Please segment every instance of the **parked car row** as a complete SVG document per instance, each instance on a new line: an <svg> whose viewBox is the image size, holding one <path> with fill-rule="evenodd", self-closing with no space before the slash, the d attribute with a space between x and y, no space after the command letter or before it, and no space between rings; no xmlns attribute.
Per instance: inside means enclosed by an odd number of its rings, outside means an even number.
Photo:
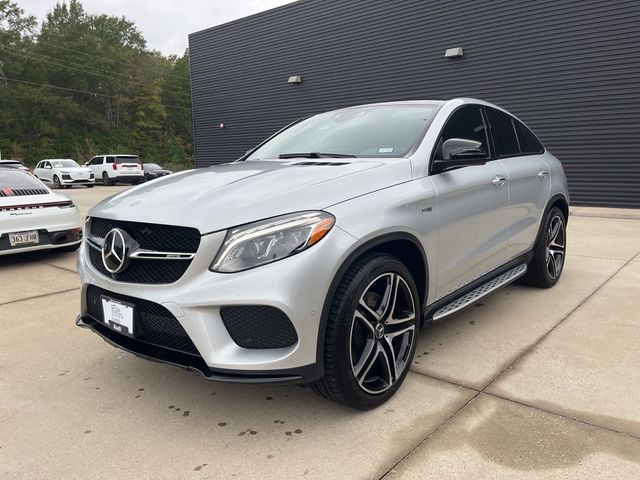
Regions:
<svg viewBox="0 0 640 480"><path fill-rule="evenodd" d="M122 183L137 184L171 174L172 172L155 163L143 163L137 155L117 154L115 155L96 155L82 166L72 159L46 159L39 161L32 173L39 179L55 189L64 188L69 188L75 185L93 187L97 181L107 186ZM0 167L16 168L31 173L28 167L18 160L0 160Z"/></svg>
<svg viewBox="0 0 640 480"><path fill-rule="evenodd" d="M135 184L161 177L173 173L153 163L143 165L136 155L100 155L94 157L82 167L73 159L45 159L38 162L33 172L21 162L17 160L0 160L0 256L36 250L48 250L69 251L76 250L80 245L82 237L82 226L78 209L70 198L62 194L50 191L49 186L55 189L69 188L75 185L91 188L95 185L97 179L106 185L114 185L117 181Z"/></svg>

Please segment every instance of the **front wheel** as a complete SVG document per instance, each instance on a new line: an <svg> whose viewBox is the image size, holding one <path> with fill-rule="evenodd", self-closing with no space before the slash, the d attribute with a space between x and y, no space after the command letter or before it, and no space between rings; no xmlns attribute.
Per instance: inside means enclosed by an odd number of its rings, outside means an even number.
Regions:
<svg viewBox="0 0 640 480"><path fill-rule="evenodd" d="M545 218L542 230L537 240L533 250L534 256L528 266L527 272L524 278L525 282L533 286L544 288L549 288L555 285L558 281L562 273L565 262L566 248L566 219L563 212L557 207L552 207Z"/></svg>
<svg viewBox="0 0 640 480"><path fill-rule="evenodd" d="M359 260L348 270L336 290L327 321L324 350L325 377L310 385L314 391L325 398L345 404L351 407L364 410L377 407L393 396L404 380L409 370L415 351L419 324L418 319L420 310L418 293L411 274L404 264L394 257L383 253L374 253Z"/></svg>
<svg viewBox="0 0 640 480"><path fill-rule="evenodd" d="M57 175L54 175L53 178L53 185L54 189L60 189L62 186L60 181Z"/></svg>

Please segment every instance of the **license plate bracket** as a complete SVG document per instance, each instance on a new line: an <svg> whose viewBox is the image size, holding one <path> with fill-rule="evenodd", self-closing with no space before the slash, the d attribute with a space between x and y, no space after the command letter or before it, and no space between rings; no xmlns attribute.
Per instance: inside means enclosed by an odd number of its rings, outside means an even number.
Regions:
<svg viewBox="0 0 640 480"><path fill-rule="evenodd" d="M110 328L115 331L130 337L134 337L136 333L135 324L135 305L131 303L119 300L103 295L102 294L101 299L104 323Z"/></svg>
<svg viewBox="0 0 640 480"><path fill-rule="evenodd" d="M9 239L9 243L11 247L18 247L26 245L39 244L39 232L36 230L29 230L31 231L13 232L8 234Z"/></svg>

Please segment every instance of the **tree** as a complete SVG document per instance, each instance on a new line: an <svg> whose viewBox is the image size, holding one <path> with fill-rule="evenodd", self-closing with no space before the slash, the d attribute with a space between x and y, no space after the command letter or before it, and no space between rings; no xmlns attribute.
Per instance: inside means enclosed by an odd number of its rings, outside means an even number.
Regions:
<svg viewBox="0 0 640 480"><path fill-rule="evenodd" d="M0 46L4 47L17 45L29 40L35 34L37 26L37 22L35 16L25 16L24 11L18 4L10 0L0 0Z"/></svg>
<svg viewBox="0 0 640 480"><path fill-rule="evenodd" d="M0 0L0 60L6 59L4 70L10 80L8 88L0 88L0 150L10 149L26 157L27 162L33 164L46 156L83 157L99 152L126 151L149 157L161 162L182 162L190 166L192 153L192 134L190 112L189 64L188 55L166 57L147 48L145 39L134 23L123 17L87 13L79 0L58 3L48 14L39 32L34 16L27 16L12 0Z"/></svg>

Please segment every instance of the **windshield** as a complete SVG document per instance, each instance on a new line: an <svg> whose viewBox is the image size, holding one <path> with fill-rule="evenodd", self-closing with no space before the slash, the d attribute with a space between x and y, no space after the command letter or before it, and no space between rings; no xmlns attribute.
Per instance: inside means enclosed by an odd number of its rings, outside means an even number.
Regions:
<svg viewBox="0 0 640 480"><path fill-rule="evenodd" d="M349 108L316 115L290 127L251 153L249 160L268 159L276 159L280 156L286 157L296 153L320 153L328 156L337 155L384 158L389 157L402 157L407 154L426 131L439 107L432 104L407 104L403 105L383 105Z"/></svg>
<svg viewBox="0 0 640 480"><path fill-rule="evenodd" d="M115 161L117 164L134 163L139 163L139 160L137 156L120 156L116 157Z"/></svg>
<svg viewBox="0 0 640 480"><path fill-rule="evenodd" d="M77 163L73 160L55 160L51 162L54 168L62 168L79 167L79 164Z"/></svg>

